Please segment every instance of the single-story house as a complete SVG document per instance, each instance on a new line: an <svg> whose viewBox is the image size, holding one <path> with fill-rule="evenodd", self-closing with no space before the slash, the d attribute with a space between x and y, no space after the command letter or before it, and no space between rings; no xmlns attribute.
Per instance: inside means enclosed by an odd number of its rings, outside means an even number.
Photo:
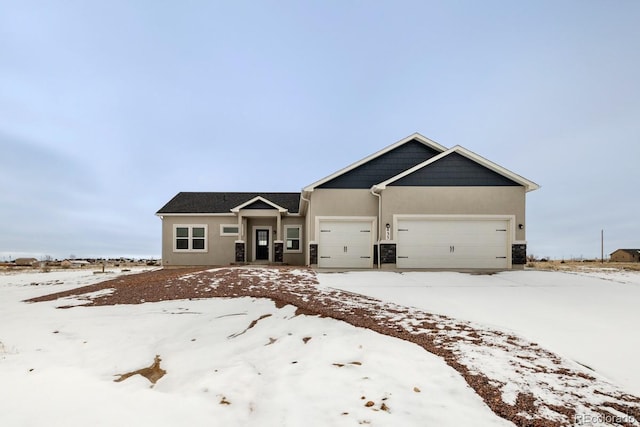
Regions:
<svg viewBox="0 0 640 427"><path fill-rule="evenodd" d="M640 249L618 249L610 254L610 261L615 262L640 262Z"/></svg>
<svg viewBox="0 0 640 427"><path fill-rule="evenodd" d="M61 267L66 268L80 268L85 267L90 265L90 262L86 261L87 260L71 259L66 259L61 262Z"/></svg>
<svg viewBox="0 0 640 427"><path fill-rule="evenodd" d="M15 265L18 266L35 266L38 262L39 261L35 258L31 257L26 257L28 258L18 258L14 260Z"/></svg>
<svg viewBox="0 0 640 427"><path fill-rule="evenodd" d="M417 133L397 142L303 188L301 192L282 193L236 192L180 192L156 213L162 220L162 266L223 265L235 263L282 263L292 265L308 265L320 268L361 268L506 269L522 267L526 262L526 240L525 199L528 192L540 188L537 184L460 146L449 149Z"/></svg>

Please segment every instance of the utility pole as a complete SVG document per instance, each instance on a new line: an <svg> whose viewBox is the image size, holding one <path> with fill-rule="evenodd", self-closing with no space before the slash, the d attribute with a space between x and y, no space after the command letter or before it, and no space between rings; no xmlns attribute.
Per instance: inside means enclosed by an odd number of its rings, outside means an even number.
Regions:
<svg viewBox="0 0 640 427"><path fill-rule="evenodd" d="M601 233L601 262L603 265L604 261L604 231L602 228Z"/></svg>

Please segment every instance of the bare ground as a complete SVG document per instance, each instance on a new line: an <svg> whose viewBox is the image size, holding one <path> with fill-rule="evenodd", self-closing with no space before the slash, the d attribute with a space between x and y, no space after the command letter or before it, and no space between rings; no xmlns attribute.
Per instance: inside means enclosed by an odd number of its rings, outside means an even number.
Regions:
<svg viewBox="0 0 640 427"><path fill-rule="evenodd" d="M576 424L576 416L588 414L592 417L602 417L616 421L605 425L634 426L640 418L640 398L626 393L595 374L515 335L411 308L383 302L375 299L342 291L320 288L312 270L296 268L246 268L190 269L161 270L122 277L96 284L32 299L28 302L49 301L69 297L86 301L86 306L142 303L180 299L197 299L219 297L255 297L272 299L278 307L290 304L297 307L297 314L325 316L341 320L353 325L412 342L441 357L464 377L467 382L497 415L523 427L557 427ZM488 369L496 360L501 363L502 369L511 373L507 380ZM109 293L95 293L101 290L110 290Z"/></svg>

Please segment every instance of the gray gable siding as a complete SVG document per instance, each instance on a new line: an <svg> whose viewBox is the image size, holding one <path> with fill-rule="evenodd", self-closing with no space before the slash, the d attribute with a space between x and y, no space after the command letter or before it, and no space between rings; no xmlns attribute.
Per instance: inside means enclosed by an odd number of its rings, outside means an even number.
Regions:
<svg viewBox="0 0 640 427"><path fill-rule="evenodd" d="M298 213L300 198L300 193L262 193L228 192L180 192L175 196L156 213L159 214L222 213L230 213L231 209L249 201L258 196L260 196L283 208L288 209L289 213ZM273 207L263 202L259 201L266 207L258 207L261 209L265 208L272 209ZM255 207L258 202L250 204L251 208Z"/></svg>
<svg viewBox="0 0 640 427"><path fill-rule="evenodd" d="M422 168L388 185L391 186L520 186L516 182L485 167L466 157L454 152L433 163Z"/></svg>
<svg viewBox="0 0 640 427"><path fill-rule="evenodd" d="M441 153L433 149L416 140L412 140L341 175L317 187L319 188L346 189L367 189L431 158Z"/></svg>

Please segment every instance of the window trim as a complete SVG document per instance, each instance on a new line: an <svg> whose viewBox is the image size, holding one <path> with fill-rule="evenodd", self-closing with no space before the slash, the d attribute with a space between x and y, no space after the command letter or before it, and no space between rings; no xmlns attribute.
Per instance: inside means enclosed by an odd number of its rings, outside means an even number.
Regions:
<svg viewBox="0 0 640 427"><path fill-rule="evenodd" d="M220 224L220 236L239 236L240 232L240 226L236 223L234 224ZM238 229L239 230L235 233L230 233L224 232L224 227L233 227Z"/></svg>
<svg viewBox="0 0 640 427"><path fill-rule="evenodd" d="M173 224L173 239L172 244L173 252L184 253L192 252L196 252L201 253L208 252L208 226L205 224ZM188 231L186 239L188 240L188 249L178 249L177 246L177 238L178 240L177 231L178 228L187 228ZM193 239L194 241L193 230L195 228L204 228L204 238L198 237L196 239L204 239L204 249L193 249ZM180 237L183 239L185 237Z"/></svg>
<svg viewBox="0 0 640 427"><path fill-rule="evenodd" d="M302 224L293 224L289 225L284 225L284 253L303 253L302 247L303 249L302 241L303 235ZM289 239L287 233L288 229L292 228L297 228L299 231L299 235L297 239ZM289 240L298 240L299 242L298 249L288 249L287 244Z"/></svg>

